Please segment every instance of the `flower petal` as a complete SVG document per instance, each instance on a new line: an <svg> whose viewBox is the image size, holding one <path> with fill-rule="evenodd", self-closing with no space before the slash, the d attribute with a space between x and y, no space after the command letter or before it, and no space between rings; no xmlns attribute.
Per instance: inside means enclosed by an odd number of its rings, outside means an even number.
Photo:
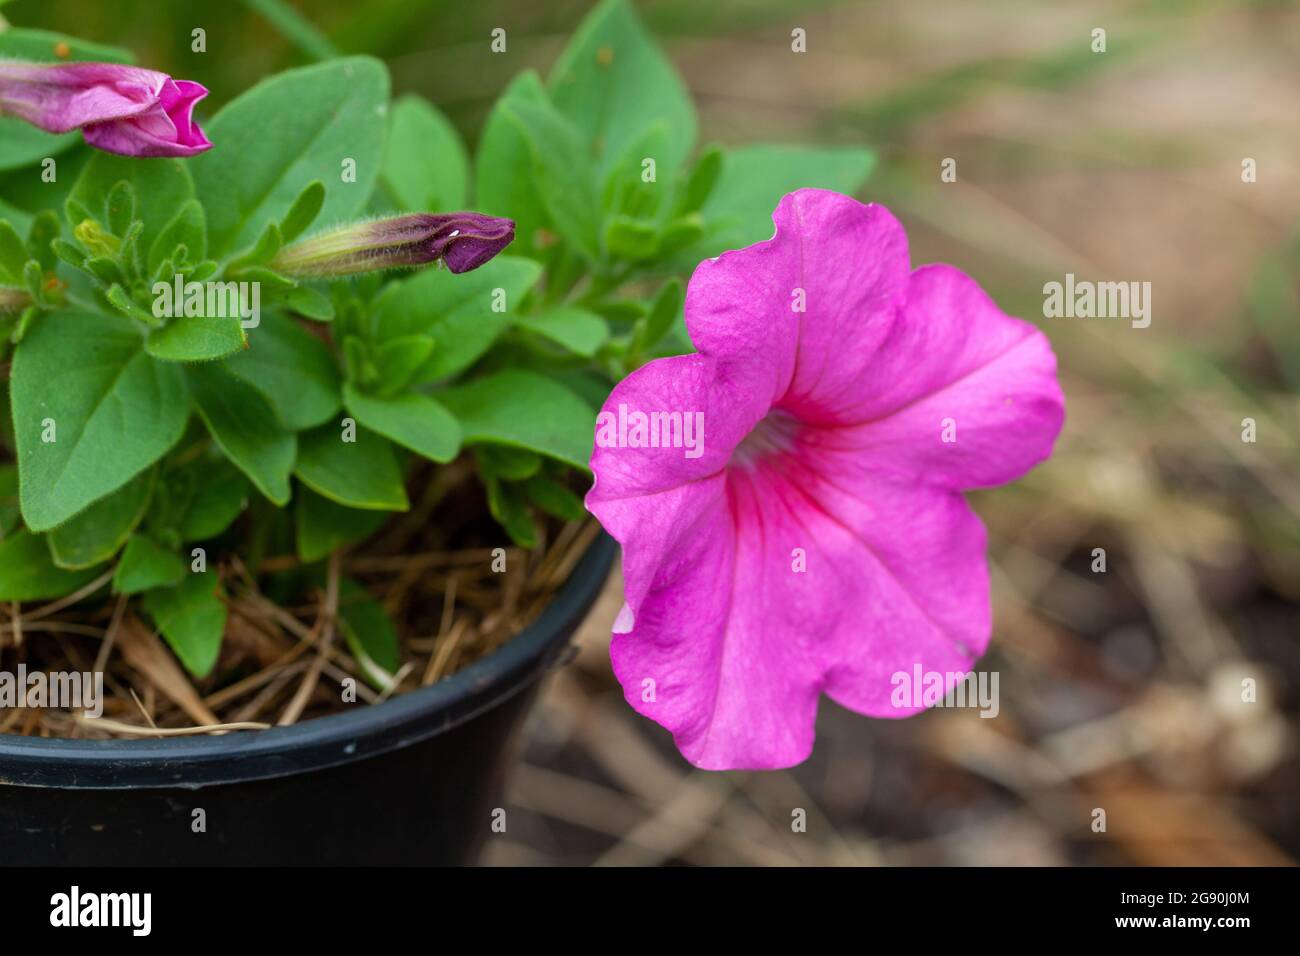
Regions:
<svg viewBox="0 0 1300 956"><path fill-rule="evenodd" d="M880 344L870 371L871 380L835 401L842 414L862 424L825 431L812 438L826 448L850 451L873 461L875 470L947 488L985 487L1013 480L1049 456L1064 419L1064 400L1056 376L1056 361L1048 340L1034 325L1004 315L972 279L948 265L931 265L914 271L906 299L887 339Z"/></svg>
<svg viewBox="0 0 1300 956"><path fill-rule="evenodd" d="M821 398L826 395L840 395L869 375L875 352L892 328L895 307L907 290L909 264L906 235L889 210L825 190L803 189L785 196L772 215L777 228L773 239L701 263L692 277L686 297L687 326L696 349L737 370L733 375L769 396L771 401L807 421L843 421Z"/></svg>
<svg viewBox="0 0 1300 956"><path fill-rule="evenodd" d="M811 750L819 694L823 691L845 707L876 717L904 717L922 708L918 705L896 706L892 698L896 673L938 673L949 690L986 647L991 627L983 526L958 494L891 483L857 472L850 462L802 460L793 455L778 469L739 469L654 496L646 511L658 518L650 536L638 529L624 555L638 586L628 589L629 608L611 644L611 660L630 706L668 728L685 758L705 769L769 769L801 763ZM838 482L857 484L851 492Z"/></svg>
<svg viewBox="0 0 1300 956"><path fill-rule="evenodd" d="M824 691L841 705L873 717L903 717L922 708L895 706L891 700L893 674L914 669L950 675L965 673L986 649L992 629L984 527L960 494L881 477L850 453L829 453L803 443L782 462L783 484L774 485L775 497L798 523L801 540L781 543L784 548L801 547L807 552L805 579L799 586L817 595L806 622L815 635Z"/></svg>
<svg viewBox="0 0 1300 956"><path fill-rule="evenodd" d="M767 410L762 401L729 385L719 377L715 362L704 356L693 354L655 360L636 370L615 387L601 410L591 464L596 481L586 497L586 505L611 535L624 544L624 573L628 602L634 609L654 576L663 555L674 545L682 525L694 522L703 509L703 499L690 495L694 485L721 473L735 448ZM700 413L703 423L700 456L689 458L684 447L633 447L605 442L601 424L609 415L618 420L621 407L624 416L669 412Z"/></svg>
<svg viewBox="0 0 1300 956"><path fill-rule="evenodd" d="M176 142L183 147L195 147L208 148L211 144L193 118L194 105L209 95L207 88L194 81L169 79L163 88L160 100L161 105L174 126L176 133Z"/></svg>
<svg viewBox="0 0 1300 956"><path fill-rule="evenodd" d="M659 538L659 547L651 550L639 535L635 547L625 550L625 567L655 559L655 572L637 600L629 589L630 629L611 638L611 662L630 706L671 730L682 754L696 766L711 769L786 767L802 761L811 750L818 695L817 660L806 648L806 633L793 608L778 601L789 566L774 559L751 515L733 515L725 477L721 474L656 497L672 531Z"/></svg>

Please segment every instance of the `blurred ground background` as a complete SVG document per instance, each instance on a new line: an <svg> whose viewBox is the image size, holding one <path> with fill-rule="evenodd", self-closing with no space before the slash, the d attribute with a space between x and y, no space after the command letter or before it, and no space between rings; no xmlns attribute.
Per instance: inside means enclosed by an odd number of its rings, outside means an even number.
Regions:
<svg viewBox="0 0 1300 956"><path fill-rule="evenodd" d="M692 771L658 729L625 706L607 664L608 631L621 599L615 579L580 637L580 658L549 684L509 791L509 829L488 844L486 863L1274 864L1300 859L1300 241L1300 7L1290 2L1078 2L917 0L645 0L637 5L696 94L704 140L866 143L881 159L861 198L887 203L909 228L914 262L949 261L976 277L1007 311L1041 323L1058 351L1069 416L1055 458L1017 485L974 497L989 527L995 603L993 648L980 667L1000 673L1000 715L988 721L972 710L936 710L906 721L867 721L824 701L814 757L789 773L713 774ZM343 50L373 52L389 61L396 92L420 91L446 111L472 142L494 97L518 69L548 67L590 4L411 0L303 0L295 5ZM11 20L134 48L141 62L191 76L190 30L209 31L202 78L219 104L265 74L303 60L249 5L227 0L15 0L3 9ZM1151 281L1154 321L1144 330L1121 320L1042 319L1042 286L1070 272L1082 279ZM486 56L489 30L508 29L509 57ZM791 28L807 30L808 53L790 54ZM940 183L940 162L956 158L958 182ZM1107 30L1107 53L1090 51L1092 28ZM1259 181L1242 183L1241 162L1255 159ZM1091 571L1093 548L1106 549L1107 572ZM1240 440L1245 417L1256 420L1257 442ZM1256 682L1257 700L1242 702L1242 679ZM1093 831L1094 808L1106 810L1106 832ZM807 812L806 832L791 831L796 809Z"/></svg>

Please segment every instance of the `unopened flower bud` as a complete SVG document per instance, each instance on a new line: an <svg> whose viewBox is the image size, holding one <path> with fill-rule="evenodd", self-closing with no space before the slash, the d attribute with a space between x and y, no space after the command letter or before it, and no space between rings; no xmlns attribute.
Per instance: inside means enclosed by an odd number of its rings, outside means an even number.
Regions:
<svg viewBox="0 0 1300 956"><path fill-rule="evenodd" d="M282 249L268 265L277 272L291 277L336 277L378 270L416 266L442 260L454 274L470 271L489 261L513 241L515 224L512 220L468 212L442 214L408 214L392 218L358 223L327 231Z"/></svg>
<svg viewBox="0 0 1300 956"><path fill-rule="evenodd" d="M88 144L101 150L133 157L190 157L212 147L192 115L194 105L208 94L205 87L192 81L176 80L162 72L111 63L42 64L0 60L0 115L15 117L54 134L81 129Z"/></svg>

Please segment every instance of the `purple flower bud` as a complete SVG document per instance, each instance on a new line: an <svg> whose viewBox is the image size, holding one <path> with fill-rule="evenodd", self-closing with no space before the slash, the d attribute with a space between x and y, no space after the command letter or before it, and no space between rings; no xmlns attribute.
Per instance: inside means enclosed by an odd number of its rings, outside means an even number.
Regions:
<svg viewBox="0 0 1300 956"><path fill-rule="evenodd" d="M512 220L488 216L473 212L458 212L443 214L409 214L387 219L358 223L324 232L281 250L269 264L271 268L285 275L297 277L320 277L343 276L369 271L416 266L442 260L452 273L463 273L479 267L494 257L513 241L515 225Z"/></svg>
<svg viewBox="0 0 1300 956"><path fill-rule="evenodd" d="M166 74L141 68L104 63L39 64L15 61L0 61L0 115L16 117L51 133L63 133L80 128L88 144L102 150L134 157L190 157L212 147L192 116L193 106L209 92L199 83L173 79Z"/></svg>

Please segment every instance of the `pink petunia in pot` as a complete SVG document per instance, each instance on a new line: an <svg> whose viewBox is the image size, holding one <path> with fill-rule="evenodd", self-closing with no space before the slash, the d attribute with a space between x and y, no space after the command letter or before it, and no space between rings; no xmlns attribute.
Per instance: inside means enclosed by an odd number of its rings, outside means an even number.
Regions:
<svg viewBox="0 0 1300 956"><path fill-rule="evenodd" d="M190 157L211 148L211 144L193 118L194 105L209 93L200 83L174 78L153 70L108 63L43 64L0 60L0 115L17 118L53 134L81 129L88 144L104 151L135 157Z"/></svg>
<svg viewBox="0 0 1300 956"><path fill-rule="evenodd" d="M971 278L943 263L911 269L905 231L888 210L828 191L804 189L783 197L774 214L774 238L699 264L688 286L684 316L697 353L649 362L615 387L598 418L588 508L623 546L625 599L611 643L612 665L631 707L670 730L683 756L702 769L777 768L798 764L810 754L820 695L868 717L905 717L925 706L895 695L898 674L942 674L948 691L986 649L992 629L985 529L962 492L1012 481L1049 456L1064 419L1064 402L1049 341L1034 325L1005 315Z"/></svg>

